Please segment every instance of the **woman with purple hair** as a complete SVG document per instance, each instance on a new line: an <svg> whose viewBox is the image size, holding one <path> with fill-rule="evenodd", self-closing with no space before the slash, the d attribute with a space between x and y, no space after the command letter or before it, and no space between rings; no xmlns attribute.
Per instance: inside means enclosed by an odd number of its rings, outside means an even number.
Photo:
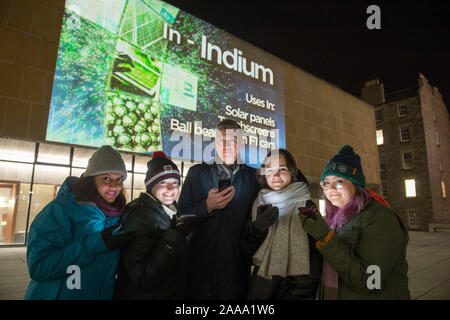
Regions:
<svg viewBox="0 0 450 320"><path fill-rule="evenodd" d="M320 299L411 299L408 287L406 252L407 244L409 239L407 230L398 216L380 196L365 186L365 178L362 170L360 157L354 151L352 147L346 145L334 156L330 160L325 167L320 182L325 196L326 208L325 220L317 209L299 208L299 215L302 221L304 230L316 240L316 246L324 258L324 263Z"/></svg>

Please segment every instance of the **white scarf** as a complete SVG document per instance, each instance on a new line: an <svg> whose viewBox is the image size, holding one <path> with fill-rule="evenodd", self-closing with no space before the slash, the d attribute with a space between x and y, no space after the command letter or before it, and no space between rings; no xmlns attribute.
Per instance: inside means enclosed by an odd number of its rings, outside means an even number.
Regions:
<svg viewBox="0 0 450 320"><path fill-rule="evenodd" d="M293 182L281 190L275 191L268 189L262 189L255 200L252 209L252 221L256 221L257 207L262 204L271 204L279 208L279 218L273 225L269 227L267 236L262 244L253 257L253 263L259 267L258 275L271 280L273 275L278 275L283 277L301 275L309 275L310 271L309 252L309 244L307 234L303 229L301 221L298 215L298 208L305 206L307 200L311 198L307 184L303 182Z"/></svg>

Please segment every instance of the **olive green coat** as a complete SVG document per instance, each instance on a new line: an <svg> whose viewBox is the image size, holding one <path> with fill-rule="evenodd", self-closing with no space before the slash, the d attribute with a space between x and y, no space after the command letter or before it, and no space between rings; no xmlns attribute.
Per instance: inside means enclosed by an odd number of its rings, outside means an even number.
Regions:
<svg viewBox="0 0 450 320"><path fill-rule="evenodd" d="M411 299L408 287L408 265L406 259L406 250L409 238L407 230L395 212L377 202L372 200L361 213L346 223L338 233L326 244L320 247L319 250L323 256L337 272L339 276L338 299ZM369 283L373 284L374 272L367 272L369 266L374 265L380 267L380 289L369 289L367 283L369 277Z"/></svg>

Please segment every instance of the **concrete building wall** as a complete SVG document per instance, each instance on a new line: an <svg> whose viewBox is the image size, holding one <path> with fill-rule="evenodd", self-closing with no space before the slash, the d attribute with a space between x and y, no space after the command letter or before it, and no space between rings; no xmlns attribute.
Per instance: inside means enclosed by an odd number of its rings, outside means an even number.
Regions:
<svg viewBox="0 0 450 320"><path fill-rule="evenodd" d="M376 144L376 127L373 107L359 99L328 83L300 69L291 67L286 74L286 117L286 135L287 147L294 155L302 171L313 180L320 178L323 169L327 162L343 145L348 144L352 146L361 158L366 179L368 185L379 185L378 158L378 152Z"/></svg>
<svg viewBox="0 0 450 320"><path fill-rule="evenodd" d="M45 140L46 124L48 117L60 32L65 1L57 0L1 0L0 6L0 135L5 136L27 138L31 140Z"/></svg>
<svg viewBox="0 0 450 320"><path fill-rule="evenodd" d="M58 47L65 1L59 0L1 0L0 5L0 68L0 136L24 138L35 141L44 141L45 137ZM313 181L318 181L323 168L330 157L337 153L342 145L350 144L361 157L367 184L374 187L379 184L378 157L375 136L375 127L374 112L370 105L334 86L285 62L285 92L280 93L285 95L286 137L287 149L291 151L303 172Z"/></svg>
<svg viewBox="0 0 450 320"><path fill-rule="evenodd" d="M450 210L450 202L448 198L448 193L450 165L450 152L449 145L450 127L449 114L441 95L436 87L432 87L424 76L421 74L419 80L420 88L419 92L421 104L421 112L423 120L426 149L427 149L427 157L430 187L432 200L433 212L432 220L436 223L448 223L448 214ZM442 183L444 183L447 193L447 197L444 199Z"/></svg>

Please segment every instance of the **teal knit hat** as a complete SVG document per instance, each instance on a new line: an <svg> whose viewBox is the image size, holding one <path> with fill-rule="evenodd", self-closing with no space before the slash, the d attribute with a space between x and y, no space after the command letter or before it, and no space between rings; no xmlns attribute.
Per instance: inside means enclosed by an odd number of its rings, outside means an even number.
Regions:
<svg viewBox="0 0 450 320"><path fill-rule="evenodd" d="M348 179L357 185L365 188L365 177L362 170L361 161L360 157L356 154L351 146L345 144L339 151L336 155L331 158L325 167L321 177L322 182L326 177L331 175L338 176L343 178Z"/></svg>

